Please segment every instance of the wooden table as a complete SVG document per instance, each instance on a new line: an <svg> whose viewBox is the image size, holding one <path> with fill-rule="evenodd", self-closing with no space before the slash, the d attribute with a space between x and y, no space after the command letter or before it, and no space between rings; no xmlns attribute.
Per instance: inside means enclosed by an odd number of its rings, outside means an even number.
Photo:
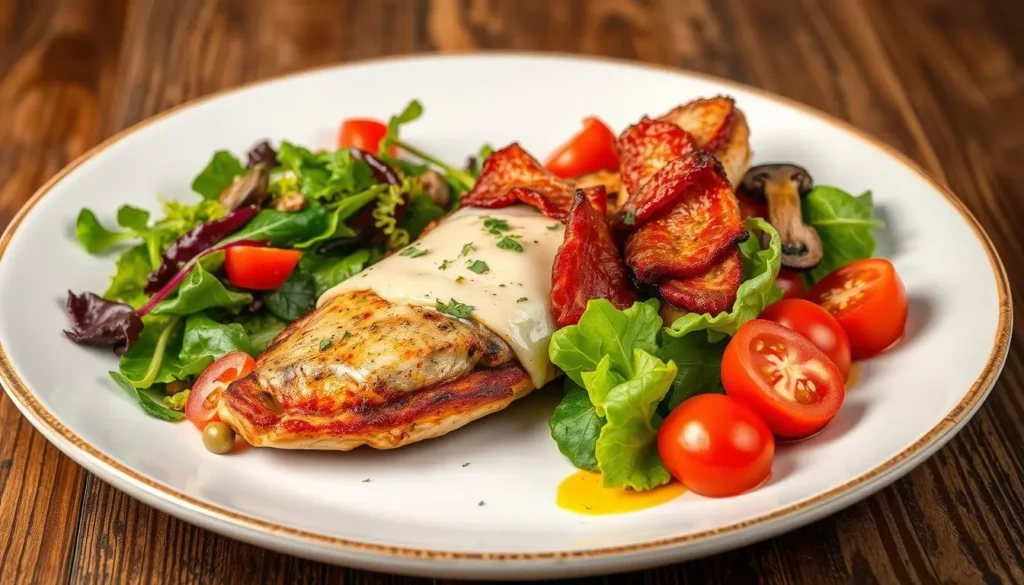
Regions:
<svg viewBox="0 0 1024 585"><path fill-rule="evenodd" d="M305 68L386 55L494 49L562 51L615 56L682 67L727 77L785 95L847 120L902 150L960 195L984 225L1001 252L1017 292L1024 289L1024 247L1018 218L1024 218L1024 4L1021 0L575 0L294 1L285 0L0 0L0 227L39 186L64 165L107 136L170 107L220 89ZM980 412L946 448L906 478L864 502L809 527L751 547L683 565L609 578L615 583L873 583L1023 583L1024 572L1024 350L1014 342L1002 379ZM137 502L91 476L52 447L0 395L0 582L414 583L418 580L361 572L304 561L235 542L180 522Z"/></svg>

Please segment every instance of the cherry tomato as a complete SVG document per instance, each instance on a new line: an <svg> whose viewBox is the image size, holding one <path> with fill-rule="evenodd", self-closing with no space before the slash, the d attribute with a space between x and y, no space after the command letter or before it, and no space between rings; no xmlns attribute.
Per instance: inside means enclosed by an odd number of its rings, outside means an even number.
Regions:
<svg viewBox="0 0 1024 585"><path fill-rule="evenodd" d="M781 269L776 279L776 283L783 292L783 299L799 298L803 298L807 291L802 274L793 270Z"/></svg>
<svg viewBox="0 0 1024 585"><path fill-rule="evenodd" d="M355 147L373 154L377 153L381 143L387 132L387 125L377 120L371 119L352 118L343 121L339 129L338 140L338 148L345 148ZM391 156L395 156L397 151L392 145L387 151Z"/></svg>
<svg viewBox="0 0 1024 585"><path fill-rule="evenodd" d="M723 385L727 394L757 411L777 437L791 439L807 437L823 428L837 413L843 401L845 393L842 373L826 354L801 335L777 323L756 318L744 324L728 344L723 356L721 372Z"/></svg>
<svg viewBox="0 0 1024 585"><path fill-rule="evenodd" d="M201 430L205 428L207 424L220 421L217 411L222 393L231 382L246 376L253 371L255 362L249 355L243 352L234 352L225 355L211 364L199 377L189 393L184 412L188 420Z"/></svg>
<svg viewBox="0 0 1024 585"><path fill-rule="evenodd" d="M730 397L719 394L705 394L689 398L677 407L664 421L658 433L658 449L660 457L673 476L695 493L712 497L724 497L740 494L761 484L770 474L775 448L775 442L770 430L764 421L753 409Z"/></svg>
<svg viewBox="0 0 1024 585"><path fill-rule="evenodd" d="M752 217L759 217L767 220L769 216L766 202L741 193L735 193L738 201L741 217L745 219Z"/></svg>
<svg viewBox="0 0 1024 585"><path fill-rule="evenodd" d="M875 356L896 342L904 333L908 312L906 290L890 261L883 259L876 258L855 261L831 273L811 288L807 298L819 304L835 317L848 336L853 359L861 359Z"/></svg>
<svg viewBox="0 0 1024 585"><path fill-rule="evenodd" d="M851 353L849 341L846 334L834 317L817 304L801 299L785 299L768 306L758 318L777 323L803 336L826 354L839 369L844 379L848 376L851 365Z"/></svg>
<svg viewBox="0 0 1024 585"><path fill-rule="evenodd" d="M233 246L225 250L225 266L230 283L237 287L255 290L273 290L281 286L290 276L301 256L300 250L291 250L250 246Z"/></svg>
<svg viewBox="0 0 1024 585"><path fill-rule="evenodd" d="M615 145L616 137L608 127L597 117L589 117L584 120L584 128L557 150L545 164L546 168L559 177L570 178L602 170L617 171L619 167L619 160Z"/></svg>

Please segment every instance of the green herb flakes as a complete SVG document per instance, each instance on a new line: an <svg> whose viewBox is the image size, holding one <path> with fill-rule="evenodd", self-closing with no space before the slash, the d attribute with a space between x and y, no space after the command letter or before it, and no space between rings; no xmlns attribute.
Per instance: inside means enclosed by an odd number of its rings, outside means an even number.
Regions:
<svg viewBox="0 0 1024 585"><path fill-rule="evenodd" d="M526 296L518 298L516 302L519 303L527 302L529 300L528 297L524 297Z"/></svg>
<svg viewBox="0 0 1024 585"><path fill-rule="evenodd" d="M489 272L489 266L484 262L480 260L476 260L468 264L468 269L473 272L477 274L484 274Z"/></svg>
<svg viewBox="0 0 1024 585"><path fill-rule="evenodd" d="M503 219L484 216L483 226L486 232L492 235L500 235L510 230L511 229L507 221Z"/></svg>
<svg viewBox="0 0 1024 585"><path fill-rule="evenodd" d="M423 256L427 254L427 250L420 249L416 245L412 245L402 250L399 254L401 256L415 258Z"/></svg>
<svg viewBox="0 0 1024 585"><path fill-rule="evenodd" d="M453 298L447 303L443 303L439 300L436 301L436 311L450 315L457 318L468 318L475 307L462 303Z"/></svg>
<svg viewBox="0 0 1024 585"><path fill-rule="evenodd" d="M632 211L627 211L623 216L623 220L622 220L625 225L633 225L635 222L636 214Z"/></svg>
<svg viewBox="0 0 1024 585"><path fill-rule="evenodd" d="M497 241L497 246L502 249L511 250L517 252L523 252L523 247L521 243L510 237L506 236Z"/></svg>
<svg viewBox="0 0 1024 585"><path fill-rule="evenodd" d="M457 284L461 284L466 281L465 277L461 276L458 276L455 280L455 281Z"/></svg>
<svg viewBox="0 0 1024 585"><path fill-rule="evenodd" d="M473 247L473 243L471 242L464 245L460 253L459 257L463 257L467 256L470 251L471 251Z"/></svg>
<svg viewBox="0 0 1024 585"><path fill-rule="evenodd" d="M332 344L332 338L326 338L321 340L318 347L320 352L327 350Z"/></svg>
<svg viewBox="0 0 1024 585"><path fill-rule="evenodd" d="M453 260L443 260L441 264L438 266L439 270L446 270L453 264Z"/></svg>

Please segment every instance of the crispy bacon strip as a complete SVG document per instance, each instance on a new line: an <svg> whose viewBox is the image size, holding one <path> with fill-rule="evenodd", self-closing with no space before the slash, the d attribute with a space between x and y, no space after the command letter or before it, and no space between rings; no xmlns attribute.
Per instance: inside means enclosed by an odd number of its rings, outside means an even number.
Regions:
<svg viewBox="0 0 1024 585"><path fill-rule="evenodd" d="M565 220L573 203L574 183L560 178L549 172L516 142L495 152L484 162L482 171L473 189L462 198L462 205L489 208L507 207L520 201L536 207L547 216L560 221ZM584 189L585 196L603 216L607 209L607 195L603 185Z"/></svg>
<svg viewBox="0 0 1024 585"><path fill-rule="evenodd" d="M705 273L730 245L746 238L747 232L742 224L736 199L720 168L715 166L713 172L703 171L696 180L686 181L681 193L667 212L648 222L628 237L625 248L626 261L640 282L655 283L665 276L692 277ZM695 153L689 157L707 157L706 153ZM659 181L661 174L651 181ZM687 166L684 160L679 166Z"/></svg>
<svg viewBox="0 0 1024 585"><path fill-rule="evenodd" d="M676 159L697 150L697 146L692 137L678 126L669 122L649 119L645 117L640 122L629 127L619 136L616 145L619 152L622 186L629 195L634 195L663 168Z"/></svg>
<svg viewBox="0 0 1024 585"><path fill-rule="evenodd" d="M730 309L735 302L738 288L742 281L742 260L738 247L733 245L722 260L713 265L706 273L697 276L679 279L671 278L663 280L659 286L659 291L664 300L678 307L694 312L716 314Z"/></svg>
<svg viewBox="0 0 1024 585"><path fill-rule="evenodd" d="M722 170L717 160L710 154L698 150L673 160L663 167L649 180L641 186L637 192L630 192L630 196L620 210L614 225L620 231L634 231L661 214L663 209L669 209L673 203L706 174L722 174Z"/></svg>
<svg viewBox="0 0 1024 585"><path fill-rule="evenodd" d="M552 312L559 327L575 325L583 314L589 300L599 298L607 298L616 308L623 309L631 306L638 298L630 283L623 263L604 218L589 204L582 190L577 190L567 224L563 243L556 254L552 270Z"/></svg>
<svg viewBox="0 0 1024 585"><path fill-rule="evenodd" d="M732 98L721 96L713 98L694 100L675 108L661 117L659 120L673 124L691 134L700 148L714 154L726 146L738 119L738 111Z"/></svg>

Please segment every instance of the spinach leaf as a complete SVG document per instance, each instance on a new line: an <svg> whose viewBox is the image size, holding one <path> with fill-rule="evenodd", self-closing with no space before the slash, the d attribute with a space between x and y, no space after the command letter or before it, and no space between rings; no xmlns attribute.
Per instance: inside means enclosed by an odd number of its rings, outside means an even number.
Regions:
<svg viewBox="0 0 1024 585"><path fill-rule="evenodd" d="M743 323L758 316L767 305L781 298L781 291L775 283L781 264L781 239L776 230L762 218L749 218L744 222L751 236L739 246L743 261L744 280L737 291L737 298L731 310L717 315L690 313L676 319L666 331L669 336L682 337L694 331L707 330L708 341L715 342L734 334ZM761 249L759 232L765 232L770 237L768 248Z"/></svg>
<svg viewBox="0 0 1024 585"><path fill-rule="evenodd" d="M244 239L268 241L277 246L287 246L291 244L312 238L323 233L327 225L327 214L323 206L311 204L301 211L295 212L285 212L269 209L262 210L243 228L234 235L230 240L239 240Z"/></svg>
<svg viewBox="0 0 1024 585"><path fill-rule="evenodd" d="M816 186L803 200L803 213L805 222L815 228L822 242L823 256L821 263L809 271L810 280L815 283L831 272L853 261L871 257L876 249L873 230L883 228L885 223L875 218L872 196L870 191L856 197L837 188L828 186Z"/></svg>
<svg viewBox="0 0 1024 585"><path fill-rule="evenodd" d="M190 315L186 318L181 350L178 356L182 363L192 363L209 356L214 360L237 350L252 354L252 346L248 335L242 325L235 323L219 323L202 313Z"/></svg>
<svg viewBox="0 0 1024 585"><path fill-rule="evenodd" d="M330 288L363 270L367 265L371 264L375 254L371 253L371 249L364 248L345 256L338 257L317 255L307 251L300 260L300 268L312 275L315 285L315 293L317 298Z"/></svg>
<svg viewBox="0 0 1024 585"><path fill-rule="evenodd" d="M130 380L120 373L115 371L110 371L109 375L117 384L137 402L144 412L151 416L170 422L177 422L184 419L184 414L175 410L170 409L156 401L153 397L135 387Z"/></svg>
<svg viewBox="0 0 1024 585"><path fill-rule="evenodd" d="M411 239L414 240L421 234L428 224L442 217L446 214L446 210L433 202L429 196L421 194L412 198L407 206L403 219L399 222L399 226L407 231Z"/></svg>
<svg viewBox="0 0 1024 585"><path fill-rule="evenodd" d="M325 213L324 230L307 240L292 244L298 249L308 248L322 241L333 238L354 236L355 232L342 223L365 206L374 201L387 189L387 185L377 184L360 193L345 197L336 203L329 205Z"/></svg>
<svg viewBox="0 0 1024 585"><path fill-rule="evenodd" d="M265 350L272 340L288 325L270 313L262 311L254 314L240 315L235 321L242 326L248 336L253 354L257 354Z"/></svg>
<svg viewBox="0 0 1024 585"><path fill-rule="evenodd" d="M296 269L291 275L279 288L265 295L263 299L265 306L273 315L286 322L294 321L312 309L315 305L317 297L315 280L313 276L304 270Z"/></svg>
<svg viewBox="0 0 1024 585"><path fill-rule="evenodd" d="M182 361L179 357L182 346L182 337L179 317L157 317L148 315L143 319L145 326L136 343L120 358L119 365L120 372L137 388L148 388L156 383L165 383L199 374L213 361L209 356L189 362Z"/></svg>
<svg viewBox="0 0 1024 585"><path fill-rule="evenodd" d="M83 208L77 217L75 229L76 237L89 254L97 254L122 241L135 237L132 232L119 232L109 230L102 225L91 210Z"/></svg>
<svg viewBox="0 0 1024 585"><path fill-rule="evenodd" d="M237 177L244 175L246 171L244 166L237 157L225 150L216 151L210 161L194 180L191 186L192 190L199 194L206 200L216 200L226 188L232 184Z"/></svg>
<svg viewBox="0 0 1024 585"><path fill-rule="evenodd" d="M230 291L212 274L205 269L201 261L191 271L179 287L176 295L161 302L152 309L151 313L155 315L186 315L214 308L239 309L251 303L254 298L249 293Z"/></svg>
<svg viewBox="0 0 1024 585"><path fill-rule="evenodd" d="M597 414L595 406L591 402L586 390L566 377L564 388L565 393L562 401L555 409L549 422L552 436L562 454L566 456L576 468L598 472L598 465L595 453L597 439L606 420Z"/></svg>
<svg viewBox="0 0 1024 585"><path fill-rule="evenodd" d="M714 343L709 342L706 335L696 332L681 337L664 335L659 355L662 360L674 362L678 370L665 406L671 411L688 398L700 394L722 392L721 379L721 363L726 344L725 340Z"/></svg>

